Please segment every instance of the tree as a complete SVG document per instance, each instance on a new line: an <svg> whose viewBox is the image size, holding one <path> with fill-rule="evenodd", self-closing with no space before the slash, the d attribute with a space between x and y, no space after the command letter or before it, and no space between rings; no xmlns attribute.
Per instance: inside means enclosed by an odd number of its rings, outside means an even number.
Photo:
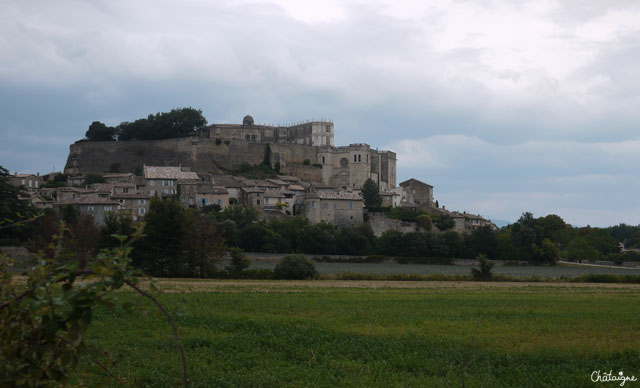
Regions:
<svg viewBox="0 0 640 388"><path fill-rule="evenodd" d="M422 228L428 231L431 230L432 226L432 221L430 216L426 214L422 214L416 217L416 223Z"/></svg>
<svg viewBox="0 0 640 388"><path fill-rule="evenodd" d="M495 263L489 262L487 256L483 254L479 254L476 258L478 262L479 268L471 268L471 273L475 280L482 281L487 281L491 279L493 275L492 273L492 269Z"/></svg>
<svg viewBox="0 0 640 388"><path fill-rule="evenodd" d="M250 266L250 262L245 253L240 248L232 247L229 251L231 258L229 265L226 268L227 272L233 275L237 275Z"/></svg>
<svg viewBox="0 0 640 388"><path fill-rule="evenodd" d="M533 254L531 260L536 264L544 264L555 265L559 257L559 250L557 246L549 239L545 238L542 242L540 247L534 244L532 248Z"/></svg>
<svg viewBox="0 0 640 388"><path fill-rule="evenodd" d="M10 180L10 173L0 165L0 240L12 238L17 238L21 231L28 227L27 221L38 216L39 211L31 205L27 199L28 195L22 186L18 187L13 185Z"/></svg>
<svg viewBox="0 0 640 388"><path fill-rule="evenodd" d="M146 118L139 119L133 122L123 122L117 128L119 140L151 140L172 138L190 136L207 125L207 121L202 114L202 110L197 110L193 108L181 108L174 109L169 112L163 113L151 114Z"/></svg>
<svg viewBox="0 0 640 388"><path fill-rule="evenodd" d="M263 160L262 164L266 166L271 167L271 157L272 153L271 148L269 144L266 144L265 149Z"/></svg>
<svg viewBox="0 0 640 388"><path fill-rule="evenodd" d="M378 188L374 181L369 178L366 180L361 189L361 193L364 203L365 207L370 208L376 208L382 206L382 198L380 197Z"/></svg>
<svg viewBox="0 0 640 388"><path fill-rule="evenodd" d="M312 278L316 276L317 272L314 263L301 254L293 254L284 256L274 269L274 277L278 279L301 280Z"/></svg>
<svg viewBox="0 0 640 388"><path fill-rule="evenodd" d="M90 141L115 141L116 129L112 127L108 127L104 124L98 121L94 121L89 127L84 136Z"/></svg>

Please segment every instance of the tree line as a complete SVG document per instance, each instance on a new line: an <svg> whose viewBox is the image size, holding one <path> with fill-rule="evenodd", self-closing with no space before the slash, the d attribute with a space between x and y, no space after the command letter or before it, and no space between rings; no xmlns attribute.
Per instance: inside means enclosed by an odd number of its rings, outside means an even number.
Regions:
<svg viewBox="0 0 640 388"><path fill-rule="evenodd" d="M194 134L199 130L205 127L207 123L206 118L202 115L202 111L190 107L173 109L169 112L162 112L155 114L151 114L145 118L141 118L132 122L125 121L114 127L110 127L99 121L92 122L85 134L87 141L109 141L148 140L155 140L189 136Z"/></svg>

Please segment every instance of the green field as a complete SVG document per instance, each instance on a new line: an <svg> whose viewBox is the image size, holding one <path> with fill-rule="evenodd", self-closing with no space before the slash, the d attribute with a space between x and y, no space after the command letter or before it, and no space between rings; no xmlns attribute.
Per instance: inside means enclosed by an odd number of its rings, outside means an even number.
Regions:
<svg viewBox="0 0 640 388"><path fill-rule="evenodd" d="M183 339L193 387L330 387L334 386L419 387L576 387L620 386L615 383L592 383L589 377L594 370L623 372L627 375L640 375L640 287L633 285L547 284L482 284L469 282L368 282L310 281L306 282L267 281L187 281L165 285L172 292L161 295L161 301L178 313L177 320ZM138 387L162 387L179 385L181 373L180 361L166 321L153 314L143 315L117 310L98 310L89 334L89 342L107 350L116 363L112 369ZM90 387L102 383L118 386L93 364L82 364L79 375ZM122 293L119 298L130 299L132 294ZM628 382L625 386L640 386L640 382Z"/></svg>

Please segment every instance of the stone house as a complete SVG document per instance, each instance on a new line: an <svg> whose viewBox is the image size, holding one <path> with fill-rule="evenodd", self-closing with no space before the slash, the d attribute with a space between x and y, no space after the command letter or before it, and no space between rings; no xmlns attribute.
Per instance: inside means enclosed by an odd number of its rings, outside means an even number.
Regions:
<svg viewBox="0 0 640 388"><path fill-rule="evenodd" d="M10 176L10 182L15 186L22 186L27 192L32 193L37 192L42 185L43 181L42 177L38 174L17 174Z"/></svg>
<svg viewBox="0 0 640 388"><path fill-rule="evenodd" d="M433 186L430 185L413 178L412 178L398 184L402 189L402 193L401 206L409 207L413 207L426 210L433 207Z"/></svg>
<svg viewBox="0 0 640 388"><path fill-rule="evenodd" d="M199 183L196 188L196 201L199 207L217 204L223 209L227 208L229 205L229 193L227 189L223 187L219 186L215 186L209 183Z"/></svg>
<svg viewBox="0 0 640 388"><path fill-rule="evenodd" d="M149 209L150 196L145 194L127 193L119 193L111 195L111 199L119 203L119 212L131 216L134 221L136 221L144 217L147 213Z"/></svg>
<svg viewBox="0 0 640 388"><path fill-rule="evenodd" d="M305 215L311 224L316 224L321 222L325 222L341 228L356 226L363 223L363 203L362 199L358 194L351 192L324 192L320 191L307 194L305 200Z"/></svg>
<svg viewBox="0 0 640 388"><path fill-rule="evenodd" d="M83 197L79 198L74 198L65 200L57 201L54 206L57 209L65 205L70 205L76 208L80 213L89 215L93 217L94 221L97 225L103 225L106 213L111 212L115 212L119 210L119 202L111 199L88 197Z"/></svg>
<svg viewBox="0 0 640 388"><path fill-rule="evenodd" d="M471 232L479 227L488 226L495 230L497 229L496 225L491 222L491 221L484 218L479 215L464 212L462 213L454 211L448 213L451 218L454 222L454 230L458 232L463 233Z"/></svg>
<svg viewBox="0 0 640 388"><path fill-rule="evenodd" d="M293 214L293 206L294 204L292 200L287 202L286 199L285 194L279 190L275 189L270 189L264 191L264 203L263 210L271 210L285 212L289 211L289 214Z"/></svg>
<svg viewBox="0 0 640 388"><path fill-rule="evenodd" d="M211 175L211 181L214 185L219 187L223 187L227 190L229 198L228 200L230 204L237 204L241 202L241 198L242 196L240 191L243 186L241 182L234 177L230 175Z"/></svg>
<svg viewBox="0 0 640 388"><path fill-rule="evenodd" d="M178 180L199 180L198 175L194 172L189 171L185 168L181 167L155 166L147 166L145 165L143 169L144 173L146 192L151 196L157 195L160 196L164 196L177 195Z"/></svg>
<svg viewBox="0 0 640 388"><path fill-rule="evenodd" d="M248 207L250 206L262 210L264 203L264 194L265 190L260 188L254 187L243 187L241 190L241 198L240 203L244 206Z"/></svg>

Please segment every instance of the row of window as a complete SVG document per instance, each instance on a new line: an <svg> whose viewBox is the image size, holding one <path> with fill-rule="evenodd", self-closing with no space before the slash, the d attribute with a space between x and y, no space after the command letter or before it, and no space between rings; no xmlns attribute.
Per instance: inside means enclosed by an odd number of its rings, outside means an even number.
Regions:
<svg viewBox="0 0 640 388"><path fill-rule="evenodd" d="M318 206L317 201L311 201L311 208L315 208ZM348 205L349 209L353 209L353 201L348 201ZM328 209L329 207L329 203L325 203L327 202L323 203L323 209ZM337 209L337 203L334 202L333 205L333 209Z"/></svg>
<svg viewBox="0 0 640 388"><path fill-rule="evenodd" d="M175 186L175 180L158 180L159 185L164 186L162 187L168 186L166 187L171 187ZM150 180L150 186L155 186L156 180Z"/></svg>
<svg viewBox="0 0 640 388"><path fill-rule="evenodd" d="M30 188L34 187L37 188L39 187L39 183L36 179L35 181L22 179L21 181L21 185L25 186L25 188L28 181L28 187Z"/></svg>

